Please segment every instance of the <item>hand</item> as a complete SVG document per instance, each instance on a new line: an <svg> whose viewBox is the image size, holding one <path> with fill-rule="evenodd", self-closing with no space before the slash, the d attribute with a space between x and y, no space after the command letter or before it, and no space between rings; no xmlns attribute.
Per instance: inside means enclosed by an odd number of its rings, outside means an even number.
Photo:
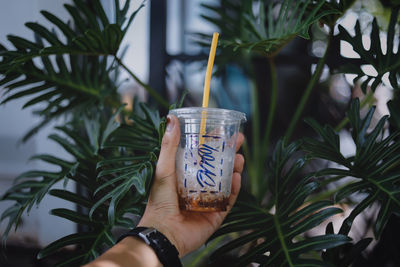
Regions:
<svg viewBox="0 0 400 267"><path fill-rule="evenodd" d="M179 209L177 189L177 179L175 165L176 154L180 138L179 120L174 116L168 116L168 122L166 131L162 141L161 150L157 166L154 181L150 193L148 202L143 216L138 225L139 226L153 227L165 235L177 248L181 257L203 245L206 241L219 227L236 200L241 186L241 175L244 163L244 159L242 155L238 154L235 155L234 167L232 179L232 188L227 211L223 212L196 212L182 211ZM236 146L238 151L244 140L243 134L239 133Z"/></svg>

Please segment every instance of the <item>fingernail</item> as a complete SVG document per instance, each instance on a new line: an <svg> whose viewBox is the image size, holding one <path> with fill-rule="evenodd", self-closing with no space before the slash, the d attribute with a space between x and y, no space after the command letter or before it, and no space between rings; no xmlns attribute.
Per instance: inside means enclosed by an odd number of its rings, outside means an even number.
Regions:
<svg viewBox="0 0 400 267"><path fill-rule="evenodd" d="M166 130L167 132L171 132L173 129L175 125L174 120L173 121L171 115L168 115L167 118L167 125Z"/></svg>

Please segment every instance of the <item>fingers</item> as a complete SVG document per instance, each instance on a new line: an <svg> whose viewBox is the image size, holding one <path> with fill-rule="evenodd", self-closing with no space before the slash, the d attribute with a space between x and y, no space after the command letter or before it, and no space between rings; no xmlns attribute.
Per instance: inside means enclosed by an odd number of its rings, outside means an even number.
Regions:
<svg viewBox="0 0 400 267"><path fill-rule="evenodd" d="M238 195L241 187L241 174L243 170L245 161L243 155L239 154L236 154L235 157L234 161L234 165L232 179L232 183L231 194L228 201L229 202L228 207L228 212L233 206L236 201ZM236 152L244 142L244 135L240 132L237 138L237 143Z"/></svg>
<svg viewBox="0 0 400 267"><path fill-rule="evenodd" d="M241 174L243 170L245 160L244 159L243 155L239 154L236 154L235 157L234 161L234 165L233 172L237 172Z"/></svg>
<svg viewBox="0 0 400 267"><path fill-rule="evenodd" d="M243 134L240 132L239 131L236 141L236 152L238 151L243 143L245 138Z"/></svg>
<svg viewBox="0 0 400 267"><path fill-rule="evenodd" d="M156 173L155 178L158 179L162 179L173 176L175 172L175 162L177 149L179 144L180 137L179 120L174 116L168 115L168 121L165 133L162 140L161 149L156 169Z"/></svg>
<svg viewBox="0 0 400 267"><path fill-rule="evenodd" d="M232 185L231 194L228 201L228 211L231 209L236 201L237 198L240 191L241 185L241 174L237 172L234 172L232 178Z"/></svg>

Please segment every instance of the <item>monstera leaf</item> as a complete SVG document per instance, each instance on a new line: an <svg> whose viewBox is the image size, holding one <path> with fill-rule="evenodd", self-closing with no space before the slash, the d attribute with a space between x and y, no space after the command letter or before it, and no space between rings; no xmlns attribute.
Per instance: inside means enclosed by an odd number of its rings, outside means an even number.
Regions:
<svg viewBox="0 0 400 267"><path fill-rule="evenodd" d="M87 139L82 137L75 131L67 127L57 127L65 135L55 134L50 135L49 138L53 140L64 148L74 159L73 161L67 161L55 156L45 154L34 156L33 159L44 161L53 165L59 167L59 171L52 172L44 171L31 171L21 174L16 180L17 183L12 187L2 196L1 200L11 200L16 203L2 214L1 220L9 219L7 229L3 236L3 243L7 237L8 233L14 224L16 229L20 221L21 215L25 212L30 213L33 205L38 205L45 195L49 194L71 202L85 209L90 208L93 204L93 200L90 193L99 185L95 182L96 166L99 156L94 154L94 148L88 145ZM64 266L79 265L92 259L102 251L104 243L109 246L114 243L111 232L111 226L106 223L104 214L107 210L104 205L95 215L96 220L91 221L87 214L73 210L61 208L51 210L51 214L88 227L88 232L69 235L62 238L49 245L38 254L38 258L40 259L53 253L57 250L68 245L80 244L79 248L74 256L58 266ZM63 180L65 185L68 181L72 180L80 184L88 194L80 194L63 189L52 189L56 183ZM123 218L118 218L121 222Z"/></svg>
<svg viewBox="0 0 400 267"><path fill-rule="evenodd" d="M373 238L364 238L355 243L348 243L334 248L328 249L322 253L322 258L323 256L324 261L334 266L339 267L351 266L351 265L361 254L368 246L372 242ZM331 221L326 228L326 234L333 234L334 232L333 224Z"/></svg>
<svg viewBox="0 0 400 267"><path fill-rule="evenodd" d="M139 116L137 110L132 116L132 125L119 124L116 119L122 120L120 114L122 108L107 121L99 117L89 117L83 119L85 134L70 127L56 127L65 135L53 134L48 137L61 145L73 158L72 162L50 155L37 155L32 158L41 160L59 167L59 171L52 172L44 171L30 171L22 174L16 179L16 184L3 195L1 200L10 200L16 202L0 216L2 221L8 219L8 225L3 237L3 242L14 224L16 228L24 212L31 212L32 207L39 204L43 197L47 194L69 201L80 207L79 211L63 208L51 209L51 214L85 226L85 231L69 235L55 241L39 252L38 258L42 259L67 246L77 245L72 257L63 260L56 266L77 266L92 260L102 253L104 249L111 246L116 242L111 231L116 227L132 228L136 224L128 214L139 216L144 212L144 206L160 146L160 142L165 126L165 119L160 119L158 112L150 110L147 106L141 105L143 116ZM63 180L65 184L71 180L77 182L82 189L78 192L53 188L56 183Z"/></svg>
<svg viewBox="0 0 400 267"><path fill-rule="evenodd" d="M22 214L31 210L34 205L38 205L43 198L54 185L65 178L66 181L70 179L78 181L79 179L75 178L80 169L80 161L92 158L91 148L85 142L69 129L65 127L59 127L58 129L72 139L73 143L57 134L50 135L48 139L51 139L60 145L70 154L75 157L76 161L70 162L54 156L46 154L38 155L31 158L42 161L59 167L60 170L52 172L37 170L25 172L18 176L15 180L16 184L7 190L1 198L1 200L10 200L15 201L15 204L5 211L2 215L1 220L9 219L8 225L3 237L3 241L5 241L13 224L17 227L21 219ZM81 183L88 183L87 179L82 179ZM35 178L42 177L39 179Z"/></svg>
<svg viewBox="0 0 400 267"><path fill-rule="evenodd" d="M293 156L298 150L299 144L293 143L287 146L280 140L276 146L270 165L269 172L270 192L269 207L265 207L259 204L255 200L239 198L236 205L228 215L221 228L214 234L213 238L229 233L238 232L243 234L239 237L220 247L212 254L212 259L237 248L250 244L250 248L247 252L240 256L236 263L237 266L245 266L252 262L258 263L264 266L322 266L323 262L316 259L306 259L304 255L314 250L318 251L342 245L350 241L347 236L331 234L304 238L303 233L313 228L335 214L342 212L340 208L330 207L330 201L320 201L304 206L304 200L318 188L318 183L311 180L309 176L301 176L301 171L305 163L304 159L300 157L293 162Z"/></svg>
<svg viewBox="0 0 400 267"><path fill-rule="evenodd" d="M343 167L343 169L335 168L330 168L324 169L316 173L316 176L333 176L338 180L344 177L354 177L354 182L342 188L335 196L335 201L338 202L354 193L362 193L364 197L362 201L356 205L350 215L344 221L339 231L340 234L348 234L350 230L355 217L373 203L377 201L380 205L380 211L374 223L374 233L378 239L385 225L392 214L400 215L400 143L398 139L400 132L395 132L385 137L384 132L384 126L387 120L387 116L382 117L374 128L370 130L371 120L375 109L373 106L362 120L360 117L359 105L359 99L353 101L347 116L350 121L352 137L356 146L356 151L354 156L346 157L340 153L340 144L338 134L334 132L333 128L329 126L323 127L311 119L307 121L320 136L323 140L307 139L304 144L304 148L309 157L325 159L336 163Z"/></svg>
<svg viewBox="0 0 400 267"><path fill-rule="evenodd" d="M70 55L69 60L71 67L69 71L64 58L57 55L55 67L50 59L42 56L43 68L38 68L33 61L26 62L19 67L18 70L12 71L5 75L1 82L2 84L12 76L13 81L6 84L6 91L5 98L1 104L26 96L33 96L24 104L23 108L29 107L38 103L42 103L41 108L36 109L35 113L43 118L41 122L27 133L24 138L25 140L34 134L42 127L62 115L74 115L75 111L79 110L79 112L95 105L102 105L108 97L108 101L117 103L118 98L115 85L110 78L109 74L107 58L84 58L80 60L76 56ZM20 86L25 86L21 91ZM81 61L82 64L77 63Z"/></svg>
<svg viewBox="0 0 400 267"><path fill-rule="evenodd" d="M228 7L240 10L235 13L227 12L224 1L222 1L221 6L202 5L217 14L217 18L209 16L202 16L207 20L216 25L222 29L228 29L226 38L224 37L225 31L222 30L221 43L236 50L240 48L250 51L255 51L270 57L277 53L290 41L297 36L304 38L309 39L308 31L310 26L317 21L327 15L338 13L337 10L327 8L321 12L321 8L325 1L321 0L316 1L316 4L311 4L311 0L302 1L286 0L282 2L278 2L270 1L266 9L263 1L243 1L228 5ZM278 14L274 11L278 9ZM253 7L258 6L256 10Z"/></svg>
<svg viewBox="0 0 400 267"><path fill-rule="evenodd" d="M394 38L396 32L395 28L397 23L399 7L395 7L392 11L387 33L386 48L386 54L381 46L379 26L375 17L372 23L372 30L370 35L371 45L369 49L365 48L362 39L363 34L362 34L359 21L357 21L355 28L355 35L353 38L340 24L339 26L340 38L350 44L355 52L359 54L362 60L371 65L376 71L378 75L374 76L364 73L361 66L353 65L350 64L342 68L342 72L356 74L355 82L362 78L366 79L361 82L361 88L365 94L367 90L367 86L371 83L371 90L375 91L376 88L382 81L383 76L388 73L390 84L394 89L399 89L399 81L400 63L399 50L400 46L398 47L397 52L394 52L394 47L397 42L398 44L398 38Z"/></svg>
<svg viewBox="0 0 400 267"><path fill-rule="evenodd" d="M138 9L128 16L127 15L130 4L129 0L125 4L121 9L118 1L114 0L115 10L113 22L108 18L102 6L98 0L91 2L94 12L81 0L73 0L74 5L65 4L65 9L69 14L76 29L68 23L64 22L54 15L46 11L41 11L42 15L58 29L64 35L60 39L55 32L48 29L39 23L29 22L24 25L49 44L39 43L35 43L23 38L11 35L7 37L17 50L7 51L3 51L2 55L7 56L7 60L0 65L0 69L5 70L9 68L15 68L18 64L30 60L35 57L42 56L68 54L91 55L114 55L118 52L122 39L137 13L144 6L142 3Z"/></svg>
<svg viewBox="0 0 400 267"><path fill-rule="evenodd" d="M111 134L102 147L105 149L114 148L118 149L123 148L118 156L110 157L99 162L97 166L99 171L97 179L103 184L94 191L95 196L102 195L102 197L94 204L89 213L90 217L94 214L95 210L106 202L109 202L108 218L111 225L115 221L116 207L122 198L134 187L137 193L137 200L142 200L148 193L155 165L159 152L161 141L165 127L165 119L161 120L157 112L152 111L142 104L140 107L145 117L143 118L133 113L131 117L132 121L132 125L123 124Z"/></svg>
<svg viewBox="0 0 400 267"><path fill-rule="evenodd" d="M0 64L0 85L6 87L1 104L26 96L32 97L25 103L24 108L40 103L43 104L34 112L43 118L41 122L27 133L24 140L30 137L42 127L61 115L78 115L87 108L106 105L117 109L120 105L117 90L118 83L113 78L114 74L118 72L118 66L123 65L121 59L116 56L124 34L143 4L127 18L127 13L130 1L126 2L122 9L119 6L119 1L115 1L115 22L113 23L108 19L98 0L92 2L95 12L91 11L82 0L74 0L75 7L66 3L65 7L71 17L76 29L69 24L64 22L49 12L42 11L43 16L57 28L62 33L60 37L54 32L37 23L27 23L26 25L35 35L35 42L9 34L8 39L14 47L14 50L8 50L4 46L0 46L1 59ZM146 85L142 85L154 95L154 91ZM132 72L132 77L142 84Z"/></svg>

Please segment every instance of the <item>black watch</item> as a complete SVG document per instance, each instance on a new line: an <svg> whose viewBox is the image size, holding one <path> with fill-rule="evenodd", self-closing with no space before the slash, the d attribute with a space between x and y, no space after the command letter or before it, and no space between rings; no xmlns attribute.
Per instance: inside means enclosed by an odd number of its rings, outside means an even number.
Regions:
<svg viewBox="0 0 400 267"><path fill-rule="evenodd" d="M117 243L126 237L131 236L136 236L140 238L155 251L156 254L161 263L166 267L182 267L179 257L178 258L179 253L174 245L161 233L154 228L142 227L138 227L126 233L119 238Z"/></svg>

